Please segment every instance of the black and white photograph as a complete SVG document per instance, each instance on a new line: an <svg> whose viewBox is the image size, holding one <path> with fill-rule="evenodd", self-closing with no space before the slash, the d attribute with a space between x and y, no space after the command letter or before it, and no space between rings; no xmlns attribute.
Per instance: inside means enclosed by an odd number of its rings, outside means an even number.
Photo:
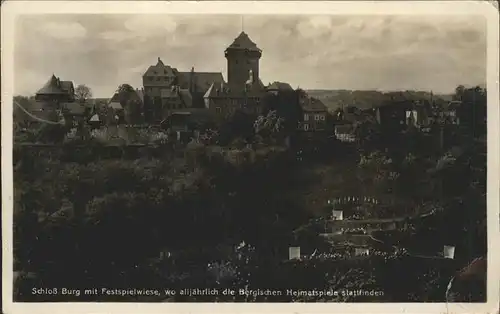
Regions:
<svg viewBox="0 0 500 314"><path fill-rule="evenodd" d="M11 244L3 243L3 252L11 258L2 266L9 270L9 301L15 303L142 303L295 303L362 304L368 312L372 304L470 304L498 304L498 120L498 59L498 41L498 30L489 29L498 25L498 11L492 4L463 1L466 12L428 10L390 11L390 3L380 4L377 13L329 11L279 13L281 2L270 2L267 11L260 13L248 4L199 2L185 3L182 11L153 2L115 1L100 9L97 1L78 10L79 1L67 2L48 2L40 14L27 3L11 19L10 46L2 52L2 63L11 61L2 83L2 152L3 186L3 222ZM9 149L4 147L5 129L9 132ZM462 5L449 1L449 7Z"/></svg>

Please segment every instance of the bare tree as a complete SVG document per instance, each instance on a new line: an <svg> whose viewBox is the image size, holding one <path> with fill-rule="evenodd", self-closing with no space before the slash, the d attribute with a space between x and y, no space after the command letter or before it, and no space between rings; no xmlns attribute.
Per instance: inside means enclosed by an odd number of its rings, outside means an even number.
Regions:
<svg viewBox="0 0 500 314"><path fill-rule="evenodd" d="M75 90L75 97L78 101L82 102L86 102L88 99L92 97L92 93L91 89L87 86L83 84L81 84L77 86Z"/></svg>

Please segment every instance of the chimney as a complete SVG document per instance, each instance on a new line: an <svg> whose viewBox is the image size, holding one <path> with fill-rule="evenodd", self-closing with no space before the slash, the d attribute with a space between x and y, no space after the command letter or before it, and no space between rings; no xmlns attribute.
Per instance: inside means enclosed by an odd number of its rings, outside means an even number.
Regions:
<svg viewBox="0 0 500 314"><path fill-rule="evenodd" d="M195 85L195 77L194 66L193 66L190 73L189 87L189 91L192 92L194 91Z"/></svg>

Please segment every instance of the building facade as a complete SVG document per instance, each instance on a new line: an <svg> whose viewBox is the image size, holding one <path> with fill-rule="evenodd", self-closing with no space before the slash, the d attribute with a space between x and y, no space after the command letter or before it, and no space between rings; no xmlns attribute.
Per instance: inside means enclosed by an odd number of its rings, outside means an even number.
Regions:
<svg viewBox="0 0 500 314"><path fill-rule="evenodd" d="M298 128L305 132L331 132L330 128L328 116L328 111L326 106L319 100L314 98L307 97L303 97L299 100L303 110L303 118Z"/></svg>
<svg viewBox="0 0 500 314"><path fill-rule="evenodd" d="M160 123L175 112L204 109L210 111L216 121L223 121L229 118L237 111L241 111L251 114L259 114L261 110L261 100L265 93L265 88L259 77L259 64L262 52L246 33L242 32L224 52L227 60L228 71L227 75L228 81L226 82L221 72L196 72L194 67L188 72L181 72L174 68L167 65L159 58L156 64L149 67L143 76L144 94L144 114L146 122L153 123Z"/></svg>
<svg viewBox="0 0 500 314"><path fill-rule="evenodd" d="M75 102L75 91L73 81L63 81L58 77L53 74L40 90L38 90L35 96L36 107L42 109L36 115L45 119L54 120L59 120L62 114L67 123L71 123L79 117L82 117L85 111L84 105Z"/></svg>

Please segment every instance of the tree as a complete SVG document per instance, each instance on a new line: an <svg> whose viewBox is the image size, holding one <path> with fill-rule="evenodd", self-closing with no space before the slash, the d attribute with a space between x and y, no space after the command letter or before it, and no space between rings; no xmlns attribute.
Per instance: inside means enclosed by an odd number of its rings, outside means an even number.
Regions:
<svg viewBox="0 0 500 314"><path fill-rule="evenodd" d="M453 99L456 100L462 100L465 91L465 87L462 85L458 85L455 90L455 94L453 95Z"/></svg>
<svg viewBox="0 0 500 314"><path fill-rule="evenodd" d="M75 97L77 100L78 101L83 103L87 101L88 99L92 97L92 93L91 89L87 86L83 84L79 84L75 89Z"/></svg>
<svg viewBox="0 0 500 314"><path fill-rule="evenodd" d="M276 111L270 111L267 115L258 117L254 124L255 133L263 137L263 138L267 138L272 137L280 133L283 129L283 121L285 120L277 115Z"/></svg>
<svg viewBox="0 0 500 314"><path fill-rule="evenodd" d="M138 95L135 89L131 85L127 84L121 84L118 88L115 95L116 99L121 105L124 109L125 115L125 120L129 123L137 123L141 122L142 114L142 105L141 100Z"/></svg>

